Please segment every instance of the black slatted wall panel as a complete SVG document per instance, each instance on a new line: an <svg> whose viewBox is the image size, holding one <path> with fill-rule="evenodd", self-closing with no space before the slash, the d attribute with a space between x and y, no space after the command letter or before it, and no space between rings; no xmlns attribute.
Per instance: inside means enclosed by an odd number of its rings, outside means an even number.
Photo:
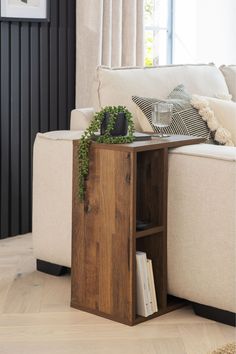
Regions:
<svg viewBox="0 0 236 354"><path fill-rule="evenodd" d="M0 90L0 231L0 238L31 232L32 186L32 163L33 143L37 132L43 132L54 130L68 129L70 112L74 108L75 94L75 0L50 0L50 22L0 22L0 77L1 81Z"/></svg>

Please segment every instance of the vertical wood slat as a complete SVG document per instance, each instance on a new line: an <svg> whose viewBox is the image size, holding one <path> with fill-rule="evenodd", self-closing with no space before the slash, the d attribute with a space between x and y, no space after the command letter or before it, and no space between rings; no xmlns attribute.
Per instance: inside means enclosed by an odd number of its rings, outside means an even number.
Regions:
<svg viewBox="0 0 236 354"><path fill-rule="evenodd" d="M30 74L31 81L30 85L31 105L30 104L31 109L30 113L31 125L31 158L33 153L32 149L34 140L37 132L40 131L40 91L39 66L40 62L39 53L39 24L34 22L31 26L31 33L30 37L31 41L30 43L31 57L31 76Z"/></svg>
<svg viewBox="0 0 236 354"><path fill-rule="evenodd" d="M59 12L58 5L58 0L51 0L51 18L50 41L50 49L49 47L50 55L50 60L49 64L50 78L50 122L49 121L50 130L58 130L58 16Z"/></svg>
<svg viewBox="0 0 236 354"><path fill-rule="evenodd" d="M1 78L0 93L0 215L0 238L11 236L31 231L32 166L33 144L37 132L68 128L69 115L74 106L75 86L75 0L50 0L50 23L22 22L0 22L0 74Z"/></svg>
<svg viewBox="0 0 236 354"><path fill-rule="evenodd" d="M41 132L45 132L49 130L49 83L48 78L49 80L49 65L48 61L49 57L48 38L48 25L47 23L43 23L40 27L40 128Z"/></svg>
<svg viewBox="0 0 236 354"><path fill-rule="evenodd" d="M20 227L20 181L19 177L20 171L20 148L19 150L20 142L20 99L19 95L20 87L20 46L20 26L18 22L12 22L11 25L11 77L10 85L11 91L11 161L10 159L11 167L11 198L10 202L11 210L11 225L10 232L13 234L18 234Z"/></svg>
<svg viewBox="0 0 236 354"><path fill-rule="evenodd" d="M71 0L68 2L67 27L68 28L67 35L67 42L68 64L71 63L69 64L71 65L67 65L68 71L68 75L67 73L68 79L68 102L67 106L68 110L67 114L69 115L75 104L75 89L74 91L75 83L75 64L76 66L75 59L74 51L75 41L76 41L74 27L75 29L75 16L76 0Z"/></svg>
<svg viewBox="0 0 236 354"><path fill-rule="evenodd" d="M29 224L28 228L31 229L32 225L31 224L32 212L31 214L32 206L32 171L33 149L33 145L36 135L40 130L40 81L39 74L40 70L39 39L39 23L32 23L30 27L30 88L30 138L30 157L29 176L30 180L29 191Z"/></svg>
<svg viewBox="0 0 236 354"><path fill-rule="evenodd" d="M67 6L68 0L61 0L59 6L59 48L58 52L59 62L59 74L58 72L59 78L59 113L58 111L59 118L59 122L58 128L63 130L68 128L67 103L67 70L65 70L67 67Z"/></svg>
<svg viewBox="0 0 236 354"><path fill-rule="evenodd" d="M0 141L1 147L1 166L0 170L1 176L1 234L4 238L10 233L9 226L10 193L10 187L9 183L10 179L10 121L8 117L10 116L10 23L1 23L1 137Z"/></svg>
<svg viewBox="0 0 236 354"><path fill-rule="evenodd" d="M29 172L30 158L30 128L31 130L30 121L30 74L29 70L30 66L30 30L29 23L23 22L21 25L21 84L20 92L21 98L21 234L27 233L29 228L30 218L30 194L29 196L30 190L30 176Z"/></svg>

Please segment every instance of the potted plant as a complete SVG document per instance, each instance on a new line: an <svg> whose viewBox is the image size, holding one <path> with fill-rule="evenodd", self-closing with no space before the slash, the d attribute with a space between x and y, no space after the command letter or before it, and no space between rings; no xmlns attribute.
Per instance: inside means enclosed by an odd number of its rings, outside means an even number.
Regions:
<svg viewBox="0 0 236 354"><path fill-rule="evenodd" d="M106 106L100 111L95 113L94 118L82 136L78 148L78 196L81 203L84 199L85 191L85 180L89 173L89 150L91 142L95 139L97 143L116 144L129 143L133 142L134 138L134 126L131 114L126 107L122 106ZM100 129L101 135L97 136L96 134Z"/></svg>

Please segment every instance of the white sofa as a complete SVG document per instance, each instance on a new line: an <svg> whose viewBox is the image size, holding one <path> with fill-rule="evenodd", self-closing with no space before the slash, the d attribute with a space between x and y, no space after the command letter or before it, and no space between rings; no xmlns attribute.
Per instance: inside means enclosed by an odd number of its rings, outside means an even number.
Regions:
<svg viewBox="0 0 236 354"><path fill-rule="evenodd" d="M169 160L168 233L168 286L170 294L201 304L233 313L236 313L236 148L203 144L174 149L170 151ZM222 72L212 64L208 65L187 65L150 68L132 68L112 70L105 68L99 68L94 83L94 110L106 105L126 105L135 116L135 106L131 99L132 94L147 97L166 98L173 88L179 84L184 84L190 93L213 97L227 97L230 93L235 97L235 92L232 92L232 79L230 75L231 85L231 93ZM38 181L43 179L49 189L53 185L54 197L62 192L63 180L55 186L49 172L44 169L43 160L39 158L38 154L34 154L34 187L34 208L33 229L36 258L69 267L71 263L70 252L71 227L69 227L71 216L71 202L67 200L66 210L61 209L57 212L52 207L48 213L43 207L49 197L46 190L39 186ZM88 126L93 114L93 109L77 109L72 112L71 123L71 130L83 130ZM71 160L71 142L62 138L69 152ZM36 140L35 149L41 144L46 144L39 135ZM63 217L68 227L61 228ZM72 165L66 167L70 169L69 180L72 172ZM70 193L71 185L66 193ZM66 161L66 156L61 157ZM52 158L50 164L54 164Z"/></svg>

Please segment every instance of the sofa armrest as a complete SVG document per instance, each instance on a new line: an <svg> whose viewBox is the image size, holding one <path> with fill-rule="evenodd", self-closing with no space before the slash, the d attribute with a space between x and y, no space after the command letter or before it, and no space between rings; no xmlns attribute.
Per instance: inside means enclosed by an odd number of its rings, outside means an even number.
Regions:
<svg viewBox="0 0 236 354"><path fill-rule="evenodd" d="M83 108L79 109L75 109L71 111L71 117L70 126L70 130L78 130L82 131L87 129L94 116L95 110L92 108Z"/></svg>

